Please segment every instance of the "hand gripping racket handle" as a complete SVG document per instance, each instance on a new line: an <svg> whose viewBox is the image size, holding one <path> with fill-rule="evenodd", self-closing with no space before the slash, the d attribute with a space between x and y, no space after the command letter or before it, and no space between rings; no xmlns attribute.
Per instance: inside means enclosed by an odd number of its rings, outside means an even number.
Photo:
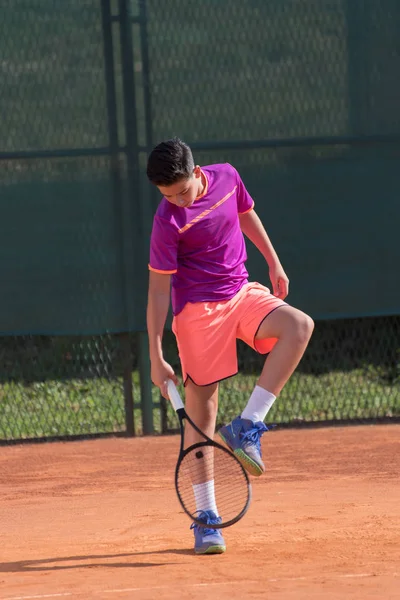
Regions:
<svg viewBox="0 0 400 600"><path fill-rule="evenodd" d="M178 391L172 379L168 379L167 384L167 386L169 398L176 412L185 408L184 407L182 400Z"/></svg>

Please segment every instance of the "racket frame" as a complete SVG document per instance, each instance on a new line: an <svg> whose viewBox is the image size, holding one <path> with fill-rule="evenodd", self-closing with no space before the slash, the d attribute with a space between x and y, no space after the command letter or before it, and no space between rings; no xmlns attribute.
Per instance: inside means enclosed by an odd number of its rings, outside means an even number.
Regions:
<svg viewBox="0 0 400 600"><path fill-rule="evenodd" d="M186 507L181 498L178 485L179 471L180 466L186 455L198 448L207 447L214 447L226 453L236 461L245 479L247 486L247 500L241 511L234 518L219 524L213 524L213 528L220 529L231 526L239 521L246 513L250 505L252 497L252 491L249 477L243 466L234 454L230 450L208 437L190 418L187 414L179 393L173 381L169 379L167 385L169 398L173 407L179 418L180 434L181 438L179 455L175 471L175 487L179 501L185 513L199 526L205 526L204 522L197 519ZM188 422L196 432L204 438L205 442L197 442L184 450L184 428L183 423L184 419Z"/></svg>

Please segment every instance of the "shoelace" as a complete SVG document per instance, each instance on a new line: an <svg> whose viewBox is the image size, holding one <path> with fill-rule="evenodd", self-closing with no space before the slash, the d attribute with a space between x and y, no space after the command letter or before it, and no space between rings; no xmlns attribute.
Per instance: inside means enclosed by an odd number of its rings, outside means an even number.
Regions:
<svg viewBox="0 0 400 600"><path fill-rule="evenodd" d="M240 434L241 439L251 442L253 444L255 444L258 451L261 452L261 448L260 439L264 432L271 429L263 423L259 423L261 424L256 424L256 426L250 429L244 433L242 431Z"/></svg>
<svg viewBox="0 0 400 600"><path fill-rule="evenodd" d="M210 518L207 512L203 511L197 511L198 515L198 519L202 521L204 520L204 525L210 525L217 524L221 522L221 517L214 519ZM217 530L214 528L209 528L201 526L196 523L192 523L189 529L193 529L197 527L202 529L203 535L208 535L216 533Z"/></svg>

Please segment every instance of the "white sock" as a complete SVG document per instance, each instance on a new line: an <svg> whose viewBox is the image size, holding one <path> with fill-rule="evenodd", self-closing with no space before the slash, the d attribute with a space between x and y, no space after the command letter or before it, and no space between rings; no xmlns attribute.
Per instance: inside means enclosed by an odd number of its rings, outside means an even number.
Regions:
<svg viewBox="0 0 400 600"><path fill-rule="evenodd" d="M199 511L203 511L212 510L218 518L219 515L216 504L215 497L214 480L211 480L204 483L198 484L193 484L193 489L195 497L196 505L196 509Z"/></svg>
<svg viewBox="0 0 400 600"><path fill-rule="evenodd" d="M276 396L260 386L256 385L252 393L246 406L241 415L242 418L251 420L254 422L264 421L268 412L276 399Z"/></svg>

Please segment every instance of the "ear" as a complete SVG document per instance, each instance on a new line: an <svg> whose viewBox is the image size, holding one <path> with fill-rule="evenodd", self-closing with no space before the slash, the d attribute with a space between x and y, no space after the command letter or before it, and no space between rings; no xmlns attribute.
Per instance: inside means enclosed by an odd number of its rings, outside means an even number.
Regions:
<svg viewBox="0 0 400 600"><path fill-rule="evenodd" d="M195 178L200 178L201 176L201 167L198 165L196 165L193 172Z"/></svg>

